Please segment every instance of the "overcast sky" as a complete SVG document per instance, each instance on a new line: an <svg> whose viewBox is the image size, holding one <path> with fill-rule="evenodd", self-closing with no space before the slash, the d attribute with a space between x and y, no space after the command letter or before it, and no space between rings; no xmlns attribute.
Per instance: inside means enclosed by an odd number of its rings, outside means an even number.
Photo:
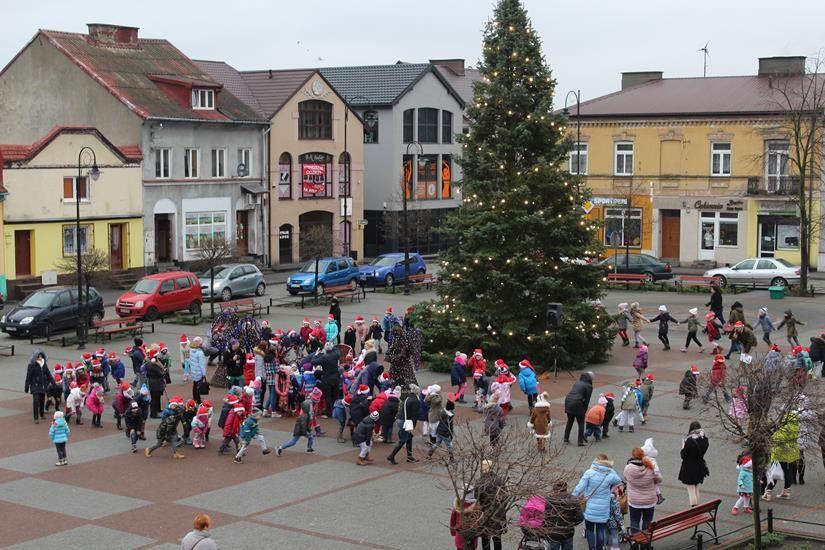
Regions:
<svg viewBox="0 0 825 550"><path fill-rule="evenodd" d="M463 58L474 66L481 53L481 31L495 4L490 0L212 0L123 2L108 0L37 0L26 2L3 2L0 23L0 66L5 65L39 28L85 32L87 22L107 22L140 27L140 36L167 39L192 58L224 60L240 69L261 69L393 63L398 60L423 61L433 58ZM696 50L709 41L708 75L755 74L759 56L786 55L816 55L825 45L821 24L825 17L825 3L821 0L795 0L786 4L772 0L624 0L523 0L544 45L545 56L558 81L559 106L568 90L580 88L584 99L618 90L622 70L663 70L666 76L702 76L702 54Z"/></svg>

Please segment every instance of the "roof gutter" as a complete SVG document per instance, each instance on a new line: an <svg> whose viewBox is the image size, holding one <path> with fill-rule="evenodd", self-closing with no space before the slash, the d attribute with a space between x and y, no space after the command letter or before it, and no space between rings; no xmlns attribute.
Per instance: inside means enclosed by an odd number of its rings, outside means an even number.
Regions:
<svg viewBox="0 0 825 550"><path fill-rule="evenodd" d="M229 120L207 119L198 119L154 116L149 116L144 120L157 121L184 122L189 123L203 123L207 124L212 123L220 124L259 125L265 126L270 124L270 121L256 120L257 121L249 120L250 121L242 120Z"/></svg>

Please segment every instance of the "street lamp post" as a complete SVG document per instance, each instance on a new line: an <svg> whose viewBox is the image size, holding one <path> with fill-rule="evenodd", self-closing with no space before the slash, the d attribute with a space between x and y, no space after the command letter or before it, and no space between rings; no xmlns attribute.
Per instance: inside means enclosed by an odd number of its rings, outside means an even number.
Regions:
<svg viewBox="0 0 825 550"><path fill-rule="evenodd" d="M568 100L571 94L572 94L576 102L576 142L577 174L581 174L580 159L580 146L581 142L580 127L580 90L570 90L565 97L565 102L563 112L565 116L569 116L568 104Z"/></svg>
<svg viewBox="0 0 825 550"><path fill-rule="evenodd" d="M83 291L82 262L80 213L81 194L80 187L83 177L82 171L84 167L89 167L87 174L94 182L98 179L100 174L94 150L85 145L78 153L78 173L75 182L76 220L75 226L76 232L77 272L78 307L79 320L77 328L77 349L85 348L88 321L86 317L85 302Z"/></svg>
<svg viewBox="0 0 825 550"><path fill-rule="evenodd" d="M410 295L410 269L409 246L408 215L407 182L402 170L403 186L402 192L403 216L404 250L404 266L405 274L404 295ZM406 156L410 157L410 152L412 146L418 149L418 155L424 155L423 147L418 141L412 141L407 144L406 151ZM410 158L410 180L413 178L413 171L417 164L415 158Z"/></svg>
<svg viewBox="0 0 825 550"><path fill-rule="evenodd" d="M348 225L348 200L351 195L351 160L348 151L348 115L351 108L350 101L360 99L370 101L366 97L359 95L342 98L345 104L344 123L344 149L345 171L345 192L343 200L343 220L344 224L343 247L343 256L350 256L350 246L349 237L351 233L351 229ZM339 182L339 196L340 194L340 180ZM341 179L339 174L339 180Z"/></svg>

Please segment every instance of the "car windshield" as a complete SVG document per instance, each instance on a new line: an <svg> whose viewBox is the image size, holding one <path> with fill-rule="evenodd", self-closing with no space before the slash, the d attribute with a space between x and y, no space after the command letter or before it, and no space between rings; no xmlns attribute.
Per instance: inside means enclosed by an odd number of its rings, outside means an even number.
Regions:
<svg viewBox="0 0 825 550"><path fill-rule="evenodd" d="M310 260L300 268L299 272L314 273L315 271L315 260ZM322 273L326 272L329 261L318 261L318 272Z"/></svg>
<svg viewBox="0 0 825 550"><path fill-rule="evenodd" d="M216 279L223 279L228 277L232 269L232 266L216 266L214 269L215 274L214 277ZM211 278L210 270L205 270L200 276L200 278L207 279Z"/></svg>
<svg viewBox="0 0 825 550"><path fill-rule="evenodd" d="M156 279L143 279L139 281L132 287L131 292L138 294L153 294L156 290L160 282Z"/></svg>
<svg viewBox="0 0 825 550"><path fill-rule="evenodd" d="M779 258L774 258L774 261L780 264L785 267L790 268L794 268L795 266L787 261L783 259Z"/></svg>
<svg viewBox="0 0 825 550"><path fill-rule="evenodd" d="M379 256L372 261L369 265L376 267L385 267L392 266L398 261L394 258L389 256Z"/></svg>
<svg viewBox="0 0 825 550"><path fill-rule="evenodd" d="M49 306L55 298L55 294L52 292L36 292L25 299L20 305L23 307L43 309Z"/></svg>

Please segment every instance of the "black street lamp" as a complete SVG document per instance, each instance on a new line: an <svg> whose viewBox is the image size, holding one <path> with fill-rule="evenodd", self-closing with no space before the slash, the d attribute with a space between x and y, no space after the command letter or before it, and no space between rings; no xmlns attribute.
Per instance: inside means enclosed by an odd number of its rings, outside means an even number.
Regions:
<svg viewBox="0 0 825 550"><path fill-rule="evenodd" d="M343 202L343 220L344 224L343 247L343 256L350 256L350 244L349 239L352 229L348 225L348 200L351 196L351 160L348 151L348 115L351 108L350 101L361 99L369 102L369 99L360 95L349 97L344 96L343 99L345 105L344 122L344 145L345 175L345 192ZM339 197L340 193L340 174L339 176Z"/></svg>
<svg viewBox="0 0 825 550"><path fill-rule="evenodd" d="M563 110L563 114L567 117L569 117L568 100L571 94L574 96L576 103L576 157L577 161L576 170L577 175L581 173L580 160L581 145L580 124L580 98L581 100L580 90L570 90L565 97L565 102Z"/></svg>
<svg viewBox="0 0 825 550"><path fill-rule="evenodd" d="M84 349L86 340L88 320L86 316L85 299L83 291L81 238L80 213L81 195L80 188L83 177L82 171L84 167L89 167L87 174L95 182L101 174L97 164L94 150L86 145L78 153L78 174L75 180L76 224L75 223L76 235L77 273L78 307L79 320L77 330L77 349Z"/></svg>
<svg viewBox="0 0 825 550"><path fill-rule="evenodd" d="M406 178L402 171L404 189L402 191L404 247L404 264L405 274L404 295L410 295L410 269L409 246L408 216L407 183ZM423 145L416 141L412 141L407 144L406 151L406 155L410 161L410 180L412 183L414 169L417 165L417 159L414 157L410 157L410 151L412 146L418 149L418 155L424 155Z"/></svg>

